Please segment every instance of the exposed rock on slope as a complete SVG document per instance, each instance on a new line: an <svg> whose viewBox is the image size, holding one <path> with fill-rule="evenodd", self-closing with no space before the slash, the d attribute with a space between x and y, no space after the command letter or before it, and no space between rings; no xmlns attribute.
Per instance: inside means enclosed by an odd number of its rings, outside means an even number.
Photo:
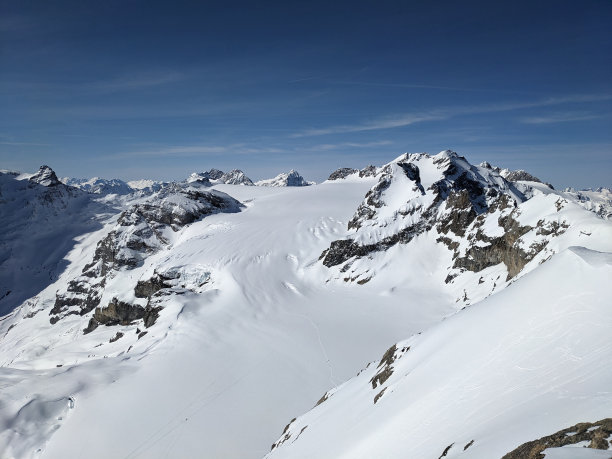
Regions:
<svg viewBox="0 0 612 459"><path fill-rule="evenodd" d="M608 418L593 423L583 422L559 431L551 435L532 441L525 443L509 453L503 456L502 459L541 459L545 456L541 453L548 448L566 447L580 443L589 448L604 450L608 450L612 445L608 442L612 437L612 418ZM612 457L612 451L609 456Z"/></svg>
<svg viewBox="0 0 612 459"><path fill-rule="evenodd" d="M375 166L371 165L366 166L366 167L359 171L359 176L363 178L364 177L369 177L374 176L377 174L378 170Z"/></svg>
<svg viewBox="0 0 612 459"><path fill-rule="evenodd" d="M84 267L81 276L71 281L65 292L58 292L54 306L50 312L52 324L71 314L85 315L99 306L108 276L122 269L130 270L141 266L145 258L171 243L175 233L185 226L207 215L220 212L239 212L241 204L226 194L216 191L206 191L188 186L172 185L139 203L134 204L120 214L115 227L102 239L98 242L92 261ZM113 300L109 305L102 309L98 308L87 329L89 331L96 327L95 322L106 324L123 323L133 317L144 318L145 309L133 305L136 312L130 313L131 309L124 304ZM104 312L120 310L128 312L126 318L113 319L114 315ZM138 283L136 290L141 293L146 290L146 286ZM107 316L112 318L108 320L102 318ZM164 286L164 279L159 281Z"/></svg>
<svg viewBox="0 0 612 459"><path fill-rule="evenodd" d="M351 168L340 168L330 174L328 180L332 181L335 180L343 179L351 175L356 174L361 178L369 177L373 177L377 175L378 170L374 165L369 165L364 168L360 170Z"/></svg>
<svg viewBox="0 0 612 459"><path fill-rule="evenodd" d="M357 169L349 168L340 168L332 172L328 178L328 180L332 181L334 180L343 179L351 175L355 174L359 172Z"/></svg>

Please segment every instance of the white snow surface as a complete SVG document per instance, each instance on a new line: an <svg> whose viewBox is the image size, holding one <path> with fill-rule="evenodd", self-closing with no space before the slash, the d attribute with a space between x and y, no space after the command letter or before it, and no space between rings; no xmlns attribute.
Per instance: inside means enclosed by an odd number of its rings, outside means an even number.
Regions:
<svg viewBox="0 0 612 459"><path fill-rule="evenodd" d="M115 297L144 307L148 300L135 297L134 285L158 273L172 278L170 294L154 299L163 308L156 323L145 331L141 323L99 327L85 336L82 331L92 315L69 315L52 325L48 319L57 292L63 292L92 259L97 243L116 227L119 210L147 201L158 182L127 183L144 191L108 203L85 196L29 213L32 189L23 176L0 175L3 198L15 220L4 247L32 247L7 257L14 272L25 255L30 266L38 266L40 239L51 229L50 242L65 241L51 259L54 275L30 288L0 321L0 458L23 457L65 458L156 457L264 458L289 421L303 413L289 428L290 437L269 457L406 457L437 457L453 442L447 457L499 457L520 444L582 421L595 421L610 415L612 375L610 337L612 306L606 285L611 277L612 225L565 194L533 181L517 187L521 224L571 222L565 232L549 242L548 251L529 263L516 281L495 286L493 280L505 275L503 264L459 277L455 285L444 285L452 255L433 231L353 263L353 275L374 276L364 285L340 280L337 272L322 265L319 257L332 241L356 236L346 225L379 177L353 178L305 187L260 187L217 184L211 188L232 196L246 206L240 212L215 214L161 235L164 242L132 269L110 274L105 282L102 306ZM387 225L365 227L362 237L378 238L405 223L396 218L396 210L427 199L399 176L386 193L378 221ZM369 382L384 351L399 341L392 377L374 390ZM413 155L425 188L440 177L429 156ZM166 204L179 212L192 203L170 194ZM500 235L494 213L482 228L490 236ZM473 304L464 309L456 295L468 288ZM498 180L497 174L481 166L474 169L488 180ZM71 219L57 225L63 204ZM524 236L526 246L539 240L534 231ZM7 274L2 287L19 283ZM311 410L326 391L329 399ZM375 405L372 400L382 388L387 388ZM521 193L528 189L530 199L521 203ZM368 361L376 361L356 377Z"/></svg>
<svg viewBox="0 0 612 459"><path fill-rule="evenodd" d="M609 416L612 411L612 366L612 345L609 335L612 318L612 302L606 288L612 276L612 254L597 252L582 248L570 248L499 293L450 317L421 334L398 343L392 374L383 384L373 388L371 380L383 367L374 362L359 375L337 388L327 400L296 420L288 430L289 438L270 454L268 458L340 458L403 457L408 450L411 457L439 457L447 446L453 444L446 457L492 458L501 456L523 443L552 433L585 420L595 421ZM375 404L373 400L384 388L384 392ZM465 451L463 447L473 440L473 444Z"/></svg>
<svg viewBox="0 0 612 459"><path fill-rule="evenodd" d="M405 303L410 286L392 279L383 291L366 285L361 288L326 283L326 269L316 259L330 241L344 235L348 218L373 181L346 184L339 195L337 186L269 188L220 185L214 188L228 193L247 205L241 213L210 215L176 233L171 249L150 256L144 266L114 278L107 288L105 299L122 292L126 301L132 284L152 271L181 266L205 266L212 279L206 291L175 296L145 337L136 339L135 326L99 327L89 335L82 335L83 318L73 315L51 326L47 311L58 291L88 262L104 230L85 236L68 256L69 267L61 278L0 323L1 392L0 447L7 456L28 457L40 454L44 457L66 457L86 451L89 457L198 457L206 444L206 457L263 457L288 419L310 408L326 390L355 374L365 360L372 360L393 342L425 328L455 310L451 297L443 293L412 292L412 301ZM24 425L22 414L25 405L37 407L34 422L41 434L34 437L18 426ZM74 396L74 408L61 415L43 408L48 400L65 400ZM114 343L107 342L119 329L126 335ZM99 442L100 431L113 441ZM24 317L40 309L31 319Z"/></svg>

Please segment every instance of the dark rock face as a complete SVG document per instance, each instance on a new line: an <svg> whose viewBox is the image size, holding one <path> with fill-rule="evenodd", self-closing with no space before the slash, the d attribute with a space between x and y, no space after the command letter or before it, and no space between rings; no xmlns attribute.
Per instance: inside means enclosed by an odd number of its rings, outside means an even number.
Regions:
<svg viewBox="0 0 612 459"><path fill-rule="evenodd" d="M378 386L384 384L387 380L393 373L393 369L392 365L396 359L395 355L397 350L396 345L393 345L386 351L378 365L379 370L376 374L370 381L374 390Z"/></svg>
<svg viewBox="0 0 612 459"><path fill-rule="evenodd" d="M56 294L56 299L53 307L49 315L56 316L68 311L82 315L86 314L98 306L100 299L100 293L101 289L99 285L92 285L80 279L70 281L66 294Z"/></svg>
<svg viewBox="0 0 612 459"><path fill-rule="evenodd" d="M465 189L458 192L452 192L447 199L447 207L453 208L453 211L442 217L439 222L437 228L440 233L446 234L450 231L459 236L464 236L467 228L473 222L477 215L470 200L468 192Z"/></svg>
<svg viewBox="0 0 612 459"><path fill-rule="evenodd" d="M544 459L543 451L548 448L555 447L561 447L575 444L581 442L589 441L588 448L606 450L611 446L607 440L612 434L612 418L607 418L600 421L592 423L580 423L539 439L522 444L514 450L504 455L502 459Z"/></svg>
<svg viewBox="0 0 612 459"><path fill-rule="evenodd" d="M167 277L157 273L150 279L145 281L138 281L134 290L136 298L149 298L159 291L166 288L171 288L172 286L168 281L174 279L171 277Z"/></svg>
<svg viewBox="0 0 612 459"><path fill-rule="evenodd" d="M343 179L360 171L356 170L358 169L348 168L340 168L332 172L328 178L328 180L332 181L335 180Z"/></svg>
<svg viewBox="0 0 612 459"><path fill-rule="evenodd" d="M330 267L338 265L347 261L351 258L356 256L359 257L365 256L372 251L375 250L373 247L360 245L349 239L345 240L337 240L332 242L329 249L324 253L323 260L323 265Z"/></svg>
<svg viewBox="0 0 612 459"><path fill-rule="evenodd" d="M145 313L145 307L134 305L121 301L114 297L107 306L96 308L93 318L95 320L100 324L105 325L115 325L119 324L124 325L128 325L133 322L144 317Z"/></svg>

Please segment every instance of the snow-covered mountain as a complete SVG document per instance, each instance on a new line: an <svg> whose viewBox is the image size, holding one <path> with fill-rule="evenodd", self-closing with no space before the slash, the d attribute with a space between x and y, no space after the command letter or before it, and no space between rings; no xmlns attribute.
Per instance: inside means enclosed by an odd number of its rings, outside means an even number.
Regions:
<svg viewBox="0 0 612 459"><path fill-rule="evenodd" d="M87 193L61 183L52 169L43 165L36 174L0 173L0 219L2 223L0 233L0 315L5 315L57 279L66 266L64 258L76 243L75 238L101 227L100 220L113 211L111 208L93 201Z"/></svg>
<svg viewBox="0 0 612 459"><path fill-rule="evenodd" d="M141 182L143 190L111 199L62 184L47 166L34 174L0 173L0 243L0 457L15 457L136 457L371 457L520 457L521 452L573 444L607 447L608 418L612 408L609 340L612 305L606 288L612 271L612 223L605 218L606 192L557 191L527 173L513 174L485 163L475 166L452 151L435 154L404 154L382 167L340 170L322 184L292 189L233 185L247 181L241 171L195 173L182 183Z"/></svg>
<svg viewBox="0 0 612 459"><path fill-rule="evenodd" d="M78 179L65 177L61 179L64 184L75 187L94 194L116 194L123 195L131 193L135 190L125 182L118 179L111 179L109 180L96 177L89 179Z"/></svg>
<svg viewBox="0 0 612 459"><path fill-rule="evenodd" d="M349 282L365 283L374 279L389 262L389 249L415 241L413 245L427 246L430 256L438 255L436 275L440 284L449 284L456 289L457 301L469 304L480 300L511 282L517 277L533 269L556 253L597 232L605 223L592 213L585 212L573 199L538 182L507 181L498 170L487 165L473 166L454 152L446 151L434 156L423 154L403 155L384 167L377 183L368 193L347 226L349 236L333 242L321 256L323 264L331 269L332 277Z"/></svg>
<svg viewBox="0 0 612 459"><path fill-rule="evenodd" d="M211 169L207 171L196 173L192 173L186 181L190 183L195 182L210 186L214 184L223 184L238 185L253 186L254 184L245 174L243 171L236 169L226 172L216 169Z"/></svg>
<svg viewBox="0 0 612 459"><path fill-rule="evenodd" d="M256 182L256 186L277 187L297 187L313 185L315 182L309 182L304 179L297 171L292 169L289 173L282 173L271 179L267 179Z"/></svg>

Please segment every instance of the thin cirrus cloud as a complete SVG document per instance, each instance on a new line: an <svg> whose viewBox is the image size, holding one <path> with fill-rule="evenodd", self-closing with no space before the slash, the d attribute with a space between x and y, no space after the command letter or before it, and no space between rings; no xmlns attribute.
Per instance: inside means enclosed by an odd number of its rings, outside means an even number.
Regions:
<svg viewBox="0 0 612 459"><path fill-rule="evenodd" d="M250 147L245 144L217 145L194 145L172 146L161 146L157 148L152 148L122 152L106 156L106 158L161 157L186 157L206 155L234 154L245 155L268 154L279 154L291 152L308 151L329 151L350 148L372 148L391 145L394 142L387 140L367 142L344 142L333 144L321 144L305 147L299 147L293 146L285 148L269 147Z"/></svg>
<svg viewBox="0 0 612 459"><path fill-rule="evenodd" d="M556 113L547 115L537 116L521 118L519 121L525 124L548 124L568 122L577 121L589 120L601 118L605 115L598 114L582 113Z"/></svg>
<svg viewBox="0 0 612 459"><path fill-rule="evenodd" d="M368 122L348 125L338 125L325 128L310 129L295 133L290 136L294 138L376 130L403 127L422 122L431 121L438 121L464 115L470 115L510 111L575 103L583 103L598 102L612 99L612 94L587 94L585 95L572 95L560 97L553 97L536 101L516 102L466 107L450 107L415 113L401 114L394 117L387 117Z"/></svg>
<svg viewBox="0 0 612 459"><path fill-rule="evenodd" d="M88 89L106 92L131 91L134 90L150 88L172 83L180 81L186 78L184 74L176 72L169 72L167 73L156 73L148 75L125 76L101 81L96 81L86 85Z"/></svg>
<svg viewBox="0 0 612 459"><path fill-rule="evenodd" d="M106 158L150 157L185 157L205 155L216 155L229 153L246 155L251 154L260 154L264 153L269 154L285 152L281 149L268 147L249 147L242 144L235 144L226 146L220 145L216 146L206 145L168 146L143 150L127 151L107 156Z"/></svg>
<svg viewBox="0 0 612 459"><path fill-rule="evenodd" d="M374 148L376 147L392 145L394 142L387 140L380 141L366 142L361 143L357 142L344 142L333 144L321 144L308 147L308 151L327 151L350 148Z"/></svg>

